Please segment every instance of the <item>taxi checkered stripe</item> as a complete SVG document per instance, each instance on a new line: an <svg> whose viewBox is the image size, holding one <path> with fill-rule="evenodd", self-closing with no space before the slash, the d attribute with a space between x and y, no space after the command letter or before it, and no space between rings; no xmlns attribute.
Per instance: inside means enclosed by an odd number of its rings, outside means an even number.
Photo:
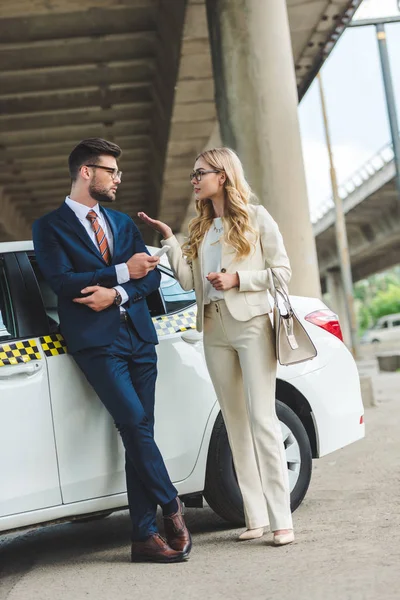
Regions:
<svg viewBox="0 0 400 600"><path fill-rule="evenodd" d="M23 341L20 341L7 344L0 344L0 367L10 365L14 365L28 362L32 360L40 360L41 356L39 349L35 340L27 340Z"/></svg>
<svg viewBox="0 0 400 600"><path fill-rule="evenodd" d="M67 349L64 338L61 334L52 334L40 338L41 345L44 352L47 357L60 355L67 353Z"/></svg>
<svg viewBox="0 0 400 600"><path fill-rule="evenodd" d="M195 329L196 325L196 313L193 311L189 311L172 315L166 315L152 319L158 336L158 337L166 335L185 331L189 329Z"/></svg>
<svg viewBox="0 0 400 600"><path fill-rule="evenodd" d="M166 315L152 319L157 333L158 337L181 332L191 329L195 329L196 325L196 313L192 311L188 312L185 312L172 315ZM61 334L53 334L39 338L44 352L47 357L55 356L68 353L64 338Z"/></svg>

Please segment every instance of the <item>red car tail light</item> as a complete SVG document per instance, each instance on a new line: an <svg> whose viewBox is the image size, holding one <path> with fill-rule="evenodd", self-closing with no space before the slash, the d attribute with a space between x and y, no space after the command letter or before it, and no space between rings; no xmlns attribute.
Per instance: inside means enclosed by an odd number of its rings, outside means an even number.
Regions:
<svg viewBox="0 0 400 600"><path fill-rule="evenodd" d="M305 316L305 320L315 325L320 327L335 336L343 342L343 337L338 317L334 312L329 309L324 309L313 312Z"/></svg>

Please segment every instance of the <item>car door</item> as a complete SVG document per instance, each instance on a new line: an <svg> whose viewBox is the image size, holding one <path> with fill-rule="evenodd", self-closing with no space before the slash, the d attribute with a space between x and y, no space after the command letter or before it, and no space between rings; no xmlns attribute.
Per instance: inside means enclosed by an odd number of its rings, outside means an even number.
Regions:
<svg viewBox="0 0 400 600"><path fill-rule="evenodd" d="M72 502L122 493L126 490L124 449L111 418L67 351L63 340L58 332L57 299L41 275L33 256L31 260L41 291L48 319L48 334L41 339L48 367L63 502ZM172 480L177 482L188 477L195 466L205 428L215 397L204 362L201 340L185 341L182 335L194 333L189 329L195 325L194 292L184 292L165 268L162 279L163 296L158 290L148 298L148 305L159 336L158 355L158 378L156 390L156 418L155 435Z"/></svg>
<svg viewBox="0 0 400 600"><path fill-rule="evenodd" d="M111 417L106 410L67 350L64 340L59 331L59 321L57 309L57 297L44 279L37 264L33 252L29 257L31 265L40 289L44 307L47 317L47 329L39 340L47 364L61 486L63 502L67 503L124 493L126 489L124 463L124 451Z"/></svg>
<svg viewBox="0 0 400 600"><path fill-rule="evenodd" d="M194 291L185 292L168 269L162 269L161 291L165 309L163 314L154 319L159 341L157 348L158 360L158 376L156 388L155 434L172 480L176 482L187 478L195 466L208 418L217 399L209 377L204 358L202 336L195 330L196 308Z"/></svg>
<svg viewBox="0 0 400 600"><path fill-rule="evenodd" d="M38 336L40 329L40 315L37 310L40 297L39 290L33 288L25 281L16 254L12 253L0 254L0 517L41 509L61 504L61 498L49 390L48 375L43 353L40 347Z"/></svg>
<svg viewBox="0 0 400 600"><path fill-rule="evenodd" d="M390 341L393 348L399 348L400 346L400 318L398 317L394 317L391 319L390 336Z"/></svg>

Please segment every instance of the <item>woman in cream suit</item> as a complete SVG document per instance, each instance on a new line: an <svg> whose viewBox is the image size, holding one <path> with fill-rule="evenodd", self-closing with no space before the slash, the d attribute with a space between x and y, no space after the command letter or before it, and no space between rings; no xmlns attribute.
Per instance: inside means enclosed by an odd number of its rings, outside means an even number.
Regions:
<svg viewBox="0 0 400 600"><path fill-rule="evenodd" d="M190 223L188 241L182 248L168 225L150 218L144 213L139 213L139 217L163 236L162 245L169 245L168 257L173 270L182 287L186 290L195 289L198 308L197 317L197 329L204 332L204 348L207 365L219 402L226 426L236 472L243 499L247 529L239 537L240 541L261 537L269 523L273 534L273 544L283 545L294 541L286 460L280 426L275 410L275 397L276 361L273 332L268 314L271 310L267 292L269 277L268 267L273 267L287 285L291 275L290 265L278 226L263 206L250 204L251 190L245 178L240 160L234 152L226 147L205 151L197 157L191 177L195 195L197 215Z"/></svg>

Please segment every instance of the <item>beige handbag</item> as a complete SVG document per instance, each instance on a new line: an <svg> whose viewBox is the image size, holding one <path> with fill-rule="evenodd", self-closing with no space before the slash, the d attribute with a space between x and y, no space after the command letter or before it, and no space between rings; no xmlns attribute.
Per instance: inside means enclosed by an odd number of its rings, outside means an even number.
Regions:
<svg viewBox="0 0 400 600"><path fill-rule="evenodd" d="M310 337L292 308L286 288L278 273L269 268L270 274L270 289L274 302L273 312L276 349L276 355L278 360L281 365L286 366L303 362L313 359L317 356L317 350ZM280 298L285 310L283 314L279 305L279 298Z"/></svg>

